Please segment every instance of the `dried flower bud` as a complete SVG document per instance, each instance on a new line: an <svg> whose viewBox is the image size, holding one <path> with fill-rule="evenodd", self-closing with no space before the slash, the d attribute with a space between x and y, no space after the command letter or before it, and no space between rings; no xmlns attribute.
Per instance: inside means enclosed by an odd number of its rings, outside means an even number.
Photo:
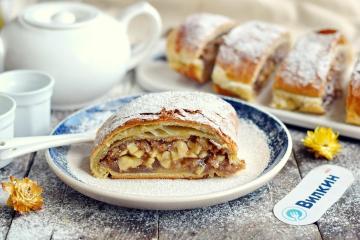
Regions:
<svg viewBox="0 0 360 240"><path fill-rule="evenodd" d="M7 205L11 207L16 211L22 214L27 212L41 209L43 205L42 188L38 184L27 177L23 179L18 179L10 175L10 182L3 182L2 185L3 190L9 193L9 197L7 201Z"/></svg>

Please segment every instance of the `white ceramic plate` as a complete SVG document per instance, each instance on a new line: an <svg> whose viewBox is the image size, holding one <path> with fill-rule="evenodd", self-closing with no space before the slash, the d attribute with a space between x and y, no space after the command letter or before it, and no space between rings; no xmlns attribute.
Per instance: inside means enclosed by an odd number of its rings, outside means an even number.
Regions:
<svg viewBox="0 0 360 240"><path fill-rule="evenodd" d="M321 116L289 111L281 110L268 107L271 100L271 80L252 104L261 108L273 114L286 123L307 128L314 128L317 126L325 126L330 127L344 136L360 139L360 127L358 126L347 124L344 122L345 116L345 101L344 97L337 99L331 106L329 112L325 115ZM151 58L145 61L137 68L136 73L138 83L145 89L149 91L185 90L213 92L211 89L210 83L203 85L199 85L170 69L167 64L164 52L165 45L165 41L161 41L155 50ZM344 85L344 92L346 92L346 82Z"/></svg>
<svg viewBox="0 0 360 240"><path fill-rule="evenodd" d="M60 179L76 190L88 196L108 203L127 207L147 209L184 209L208 206L228 201L237 198L255 190L269 181L282 169L289 157L292 147L292 143L288 130L277 118L247 104L231 98L225 98L237 111L241 124L240 140L241 144L239 154L247 162L247 167L238 175L228 178L218 178L195 180L171 180L163 179L141 180L119 179L97 179L90 174L88 157L93 144L80 144L49 149L46 153L47 160L51 168ZM78 111L60 123L53 131L54 135L85 132L96 128L119 107L136 97L125 97Z"/></svg>

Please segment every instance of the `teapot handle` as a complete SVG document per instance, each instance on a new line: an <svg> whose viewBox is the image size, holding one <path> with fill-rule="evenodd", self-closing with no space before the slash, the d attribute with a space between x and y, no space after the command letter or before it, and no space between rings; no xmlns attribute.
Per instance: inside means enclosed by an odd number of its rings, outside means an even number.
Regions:
<svg viewBox="0 0 360 240"><path fill-rule="evenodd" d="M160 38L161 34L162 23L161 22L161 18L157 10L147 2L140 2L131 6L124 10L123 14L120 16L120 20L124 23L126 29L127 29L131 20L138 15L145 14L149 16L151 20L150 24L152 29L151 34L146 42L140 44L134 48L131 54L131 58L127 67L127 71L133 68L150 53L154 46Z"/></svg>

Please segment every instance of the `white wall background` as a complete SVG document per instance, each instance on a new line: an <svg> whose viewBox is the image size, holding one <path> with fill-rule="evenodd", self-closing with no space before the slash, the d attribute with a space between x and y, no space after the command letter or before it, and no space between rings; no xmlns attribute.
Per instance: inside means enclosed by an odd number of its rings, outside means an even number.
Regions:
<svg viewBox="0 0 360 240"><path fill-rule="evenodd" d="M337 28L343 31L354 43L355 48L360 45L360 41L358 29L360 29L360 0L147 0L158 9L162 16L164 27L164 31L177 24L188 15L195 12L210 12L223 14L233 18L240 22L252 19L259 19L279 23L288 26L293 30L295 35L310 29L325 28ZM8 20L16 16L19 11L27 5L36 2L36 0L0 0L0 6L2 14ZM135 0L83 0L83 2L91 3L112 14L115 15L124 7L137 1ZM142 31L137 31L135 26L131 31L132 39L137 41L145 35L142 27ZM141 17L135 21L133 25L139 25L146 24L146 17Z"/></svg>

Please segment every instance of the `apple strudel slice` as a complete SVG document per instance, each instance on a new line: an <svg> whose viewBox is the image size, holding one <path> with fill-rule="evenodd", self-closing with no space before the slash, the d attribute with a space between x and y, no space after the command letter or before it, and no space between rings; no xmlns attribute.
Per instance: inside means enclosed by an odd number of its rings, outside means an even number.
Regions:
<svg viewBox="0 0 360 240"><path fill-rule="evenodd" d="M165 92L141 96L123 107L106 121L98 131L94 148L90 157L90 168L94 176L101 178L168 178L175 179L179 178L194 179L218 176L223 177L232 175L245 167L245 161L238 158L238 135L239 121L236 113L232 106L217 96L205 93L173 92Z"/></svg>
<svg viewBox="0 0 360 240"><path fill-rule="evenodd" d="M299 38L295 45L279 68L275 77L275 81L273 87L273 95L272 106L277 108L318 114L324 114L327 108L334 99L341 95L341 83L347 64L351 58L350 47L346 38L339 31L330 29L325 29L318 31L309 33Z"/></svg>
<svg viewBox="0 0 360 240"><path fill-rule="evenodd" d="M230 30L230 28L234 25L233 21L225 16L207 13L200 13L189 16L184 23L177 28L171 31L167 38L167 44L166 51L168 62L170 67L189 78L199 83L203 83L210 80L218 48L222 41L222 35Z"/></svg>
<svg viewBox="0 0 360 240"><path fill-rule="evenodd" d="M360 57L359 57L356 63L352 72L351 79L349 84L348 89L346 104L346 122L358 125L360 125Z"/></svg>
<svg viewBox="0 0 360 240"><path fill-rule="evenodd" d="M214 90L220 94L236 96L246 100L253 100L256 95L264 85L274 71L277 65L281 62L288 52L290 48L290 33L284 28L274 24L257 21L251 21L232 29L229 33L225 35L223 43L220 47L212 76Z"/></svg>

